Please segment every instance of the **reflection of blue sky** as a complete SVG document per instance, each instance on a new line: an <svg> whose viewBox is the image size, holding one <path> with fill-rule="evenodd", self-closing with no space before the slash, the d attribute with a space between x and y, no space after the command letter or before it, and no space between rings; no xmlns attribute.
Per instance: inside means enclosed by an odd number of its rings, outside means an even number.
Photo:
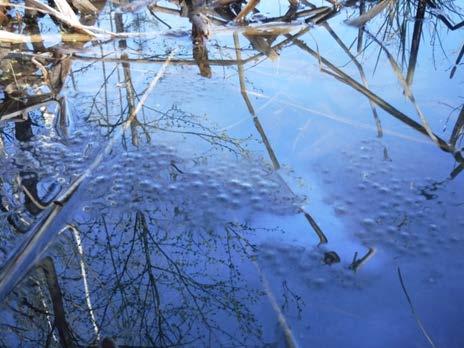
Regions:
<svg viewBox="0 0 464 348"><path fill-rule="evenodd" d="M162 187L162 199L173 199L172 205L184 203L200 227L216 225L202 214L208 206L221 211L209 218L250 223L260 229L250 238L258 245L257 256L258 271L263 271L280 305L284 299L283 281L305 303L300 319L294 305L283 312L301 347L362 347L423 346L427 343L418 328L399 283L397 267L401 267L407 288L420 318L439 347L459 347L464 344L460 332L462 296L462 235L463 174L452 181L446 181L455 164L452 156L440 150L424 136L378 108L385 136L378 138L371 109L365 97L320 71L318 61L293 45L282 50L277 61L250 62L244 69L249 96L274 151L282 166L278 174L298 196L307 197L302 206L316 219L330 242L318 247L318 238L302 214L293 214L284 209L272 215L266 205L276 204L274 192L260 197L264 209L245 209L239 211L211 195L203 195L192 188L193 179L174 193ZM182 161L206 153L214 160L186 168L215 179L215 185L227 192L230 178L245 181L249 179L243 168L260 168L271 162L240 93L236 67L214 67L212 79L199 78L196 65L171 66L146 105L166 111L172 104L233 137L248 139L243 144L253 155L246 161L224 153L197 139L153 131L157 142L174 146L174 152ZM413 88L418 103L436 133L448 140L456 113L448 119L450 108L462 104L462 72L459 68L454 79L449 80L449 72L461 43L459 33L443 32L442 45L450 55L446 60L438 47L430 45L431 38L427 29L422 40ZM360 58L373 91L413 119L419 120L411 103L407 99L383 54L374 73L378 50L374 43ZM94 65L76 79L76 90L69 80L66 93L76 118L87 116L89 104L86 100L96 93L103 82L98 65ZM300 38L313 48L318 47L321 54L359 81L358 72L346 56L321 26ZM145 46L128 39L128 45L132 50L143 46L147 54L162 54L174 44L183 43L178 57L190 55L190 38L184 37L153 39ZM275 313L266 301L259 304L250 304L269 341L275 340ZM210 58L235 59L232 36L221 34L211 40ZM160 66L156 64L131 64L132 81L137 92L142 90ZM124 180L129 181L136 177L169 185L165 165L143 172L137 163ZM237 264L251 288L261 286L254 263L242 259ZM330 21L336 31L347 44L355 38L357 31L336 18ZM355 273L349 267L355 253L360 258L372 247L377 253ZM110 109L119 118L118 81L114 78L107 84L112 99ZM340 263L329 266L322 263L323 253L335 250L341 259ZM107 162L102 175L111 181L115 174ZM145 30L160 30L158 26L145 23ZM215 167L220 165L226 168L215 178ZM142 120L151 120L154 114L147 110ZM84 66L89 62L75 62L74 70ZM85 213L74 214L76 220L84 220ZM179 25L188 29L188 22L182 18ZM387 46L395 54L397 49L393 43ZM240 36L241 45L248 45L245 37ZM434 196L427 201L424 192ZM245 163L236 173L233 168ZM216 254L225 256L221 248Z"/></svg>

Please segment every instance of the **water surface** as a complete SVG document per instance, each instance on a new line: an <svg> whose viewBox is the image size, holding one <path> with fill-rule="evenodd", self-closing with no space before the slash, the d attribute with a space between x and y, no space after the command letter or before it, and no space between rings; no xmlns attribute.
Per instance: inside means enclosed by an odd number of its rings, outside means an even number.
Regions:
<svg viewBox="0 0 464 348"><path fill-rule="evenodd" d="M285 15L287 3L263 2L246 30L234 23L212 26L210 38L192 42L190 19L140 3L98 3L99 15L84 22L112 32L134 33L121 38L102 37L70 42L58 24L46 16L18 23L12 19L3 29L18 33L43 35L40 40L23 44L0 42L0 232L0 346L97 346L108 336L121 346L393 347L462 347L464 242L463 129L462 29L445 25L462 23L462 2L427 3L421 15L422 2L396 0L360 29L346 22L377 6L376 2L337 5L301 2L298 12L327 6L330 15L315 18L314 11L290 23L262 24L263 19ZM175 3L159 2L158 6L177 9Z"/></svg>

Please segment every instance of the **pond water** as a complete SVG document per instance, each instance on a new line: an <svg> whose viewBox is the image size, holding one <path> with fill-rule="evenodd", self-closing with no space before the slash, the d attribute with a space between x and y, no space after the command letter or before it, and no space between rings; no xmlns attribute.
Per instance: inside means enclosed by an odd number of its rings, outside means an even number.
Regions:
<svg viewBox="0 0 464 348"><path fill-rule="evenodd" d="M0 347L75 346L166 347L176 346L341 347L464 347L464 265L464 156L462 143L464 132L462 41L463 2L450 0L439 2L388 0L382 2L300 3L297 10L305 15L283 23L289 4L273 0L260 3L248 26L225 21L229 13L218 15L208 38L191 38L191 23L175 2L97 2L98 16L81 18L81 22L122 36L72 36L70 28L46 15L26 20L21 6L8 8L11 21L2 30L31 37L27 43L0 42ZM365 12L380 12L360 28L355 25Z"/></svg>

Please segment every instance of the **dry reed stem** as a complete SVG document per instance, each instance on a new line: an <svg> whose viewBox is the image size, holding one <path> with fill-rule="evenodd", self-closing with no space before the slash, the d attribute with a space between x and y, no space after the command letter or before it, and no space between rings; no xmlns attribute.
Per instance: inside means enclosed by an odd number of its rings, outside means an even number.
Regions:
<svg viewBox="0 0 464 348"><path fill-rule="evenodd" d="M365 30L369 35L381 48L386 54L395 75L402 86L405 92L406 97L410 100L414 107L421 121L423 127L426 132L433 142L440 146L437 136L433 132L429 124L427 119L421 110L417 103L413 94L409 83L405 79L398 64L396 62L394 58L387 49L376 37L372 35L369 31ZM451 148L450 151L454 151Z"/></svg>
<svg viewBox="0 0 464 348"><path fill-rule="evenodd" d="M239 13L236 17L235 20L235 22L239 23L243 22L244 18L252 11L254 10L257 5L258 5L260 0L249 0L249 1L246 5Z"/></svg>
<svg viewBox="0 0 464 348"><path fill-rule="evenodd" d="M347 24L352 25L350 26L361 27L365 25L365 24L376 16L381 12L388 7L393 5L397 0L384 0L374 5L371 9L360 16L352 20L347 21Z"/></svg>

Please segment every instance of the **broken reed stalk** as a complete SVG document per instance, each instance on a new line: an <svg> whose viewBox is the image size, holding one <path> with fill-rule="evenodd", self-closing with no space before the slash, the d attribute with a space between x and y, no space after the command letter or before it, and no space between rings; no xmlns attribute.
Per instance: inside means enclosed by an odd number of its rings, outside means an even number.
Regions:
<svg viewBox="0 0 464 348"><path fill-rule="evenodd" d="M348 267L351 269L355 272L359 270L365 263L375 255L376 251L374 248L369 247L368 251L362 258L358 259L357 257L358 253L356 252L354 256L353 260L350 266Z"/></svg>
<svg viewBox="0 0 464 348"><path fill-rule="evenodd" d="M307 17L307 19L311 19L312 21L317 22L322 18L328 15L329 11L330 13L334 9L328 6L317 7L313 5L308 9L306 9L299 11L295 11L295 13L291 14L287 11L287 13L281 16L276 17L264 18L259 21L263 23L282 22L288 22L289 20L293 20L301 18Z"/></svg>
<svg viewBox="0 0 464 348"><path fill-rule="evenodd" d="M301 49L311 55L326 66L329 68L322 68L322 71L328 74L366 96L381 108L394 117L423 134L430 138L430 137L426 129L419 123L415 121L397 109L361 84L345 73L317 52L312 49L301 40L293 38L289 35L285 36L291 39ZM448 143L436 135L434 134L437 141L437 145L445 152L453 153L453 150Z"/></svg>
<svg viewBox="0 0 464 348"><path fill-rule="evenodd" d="M46 105L51 101L55 101L53 93L47 93L42 95L36 96L32 96L28 99L26 103L21 103L17 108L18 104L13 101L12 105L6 105L6 108L2 108L0 111L1 115L0 118L0 122L8 120L13 120L20 117L22 122L22 115L27 113L33 109Z"/></svg>
<svg viewBox="0 0 464 348"><path fill-rule="evenodd" d="M375 17L381 12L388 7L393 4L397 0L382 0L382 1L373 6L371 9L358 17L352 20L347 21L347 24L352 25L350 26L360 27L364 26L366 23Z"/></svg>
<svg viewBox="0 0 464 348"><path fill-rule="evenodd" d="M84 15L90 15L98 13L98 9L88 0L71 0L71 3L79 12L80 13Z"/></svg>
<svg viewBox="0 0 464 348"><path fill-rule="evenodd" d="M344 43L326 21L322 25L330 34L335 40L343 50L351 59L357 68L362 81L364 86L369 90L369 85L362 66ZM369 102L377 129L377 135L380 139L382 137L383 133L381 122L376 109L375 104L372 100L368 98L368 102ZM360 40L359 35L358 36L358 40ZM362 32L362 29L359 30Z"/></svg>
<svg viewBox="0 0 464 348"><path fill-rule="evenodd" d="M422 123L423 128L424 128L430 138L439 146L440 146L439 142L436 135L433 132L425 116L422 112L417 103L410 87L410 84L404 79L403 75L399 66L396 62L394 58L383 44L374 36L367 30L365 31L381 48L386 54L395 75L404 89L406 97L409 99L415 108L418 115ZM450 147L449 151L454 153L454 150L448 145ZM407 73L409 74L410 69Z"/></svg>
<svg viewBox="0 0 464 348"><path fill-rule="evenodd" d="M119 132L109 140L105 147L99 152L94 160L88 168L71 184L69 188L54 201L47 214L44 218L37 222L22 244L12 254L4 264L0 271L0 302L5 298L24 277L40 260L55 236L66 223L67 218L71 215L78 200L77 196L82 190L82 183L87 180L104 159L111 151L117 139L121 137L142 108L150 94L157 85L161 78L164 74L175 52L174 50L168 57L148 86L136 107L122 126Z"/></svg>
<svg viewBox="0 0 464 348"><path fill-rule="evenodd" d="M45 40L53 40L60 39L64 42L86 42L97 39L95 36L81 33L67 33L63 32L58 34L33 34L29 35L13 33L4 30L0 30L0 42L7 42L15 44L28 43L41 43Z"/></svg>
<svg viewBox="0 0 464 348"><path fill-rule="evenodd" d="M319 244L324 244L328 243L328 239L327 238L313 217L302 208L301 207L301 211L306 219L308 221L315 232L319 239Z"/></svg>

